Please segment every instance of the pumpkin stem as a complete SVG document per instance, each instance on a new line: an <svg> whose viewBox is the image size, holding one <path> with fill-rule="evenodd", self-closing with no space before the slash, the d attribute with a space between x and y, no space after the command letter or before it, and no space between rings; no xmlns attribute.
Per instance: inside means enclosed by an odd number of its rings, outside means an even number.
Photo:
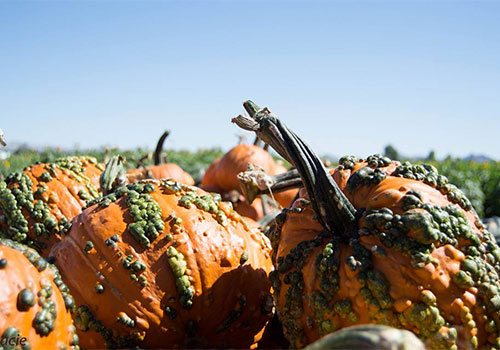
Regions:
<svg viewBox="0 0 500 350"><path fill-rule="evenodd" d="M125 175L125 171L124 164L125 158L121 155L117 155L112 157L107 163L105 169L101 175L99 180L100 182L100 188L103 195L107 195L115 189L127 183L127 179Z"/></svg>
<svg viewBox="0 0 500 350"><path fill-rule="evenodd" d="M260 138L257 136L254 141L253 144L253 145L258 146L260 146L260 142L261 142Z"/></svg>
<svg viewBox="0 0 500 350"><path fill-rule="evenodd" d="M269 175L262 170L257 168L242 172L237 175L240 185L241 191L248 203L252 203L257 196L266 194L283 192L284 191L295 188L303 187L301 177L296 169L290 170L284 173L273 175Z"/></svg>
<svg viewBox="0 0 500 350"><path fill-rule="evenodd" d="M0 145L3 147L7 146L6 139L5 141L4 135L2 130L0 128Z"/></svg>
<svg viewBox="0 0 500 350"><path fill-rule="evenodd" d="M262 109L252 101L250 100L247 101L243 103L243 105L244 108L249 115L249 116L253 118L258 111Z"/></svg>
<svg viewBox="0 0 500 350"><path fill-rule="evenodd" d="M144 155L138 160L137 159L136 166L138 168L146 168L146 165L143 163L147 160L150 159L151 155L151 153L149 152Z"/></svg>
<svg viewBox="0 0 500 350"><path fill-rule="evenodd" d="M350 233L356 225L356 210L340 189L324 166L321 160L309 146L265 107L249 117L241 115L231 120L245 130L254 131L262 140L273 148L296 168L309 195L313 208L316 213L321 224L328 230L332 232L336 231ZM247 101L243 103L246 110L253 109L256 105L251 101Z"/></svg>
<svg viewBox="0 0 500 350"><path fill-rule="evenodd" d="M164 163L168 162L167 161L166 157L164 158L162 162L161 155L162 152L165 139L169 136L170 132L170 130L166 130L161 136L158 141L157 145L154 152L154 165L161 165L159 164Z"/></svg>

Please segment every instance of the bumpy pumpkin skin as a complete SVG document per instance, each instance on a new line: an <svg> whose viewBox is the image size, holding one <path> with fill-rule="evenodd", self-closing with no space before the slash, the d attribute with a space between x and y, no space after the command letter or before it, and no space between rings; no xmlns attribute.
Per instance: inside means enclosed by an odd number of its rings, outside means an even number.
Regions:
<svg viewBox="0 0 500 350"><path fill-rule="evenodd" d="M8 339L26 337L25 347L20 347L14 349L79 349L78 337L69 311L74 310L74 302L55 267L49 264L33 250L16 242L0 238L0 332L1 344L5 345ZM12 349L9 347L0 345L1 349Z"/></svg>
<svg viewBox="0 0 500 350"><path fill-rule="evenodd" d="M70 227L72 218L81 212L87 201L99 197L99 176L105 168L92 157L68 157L58 159L53 163L31 165L21 173L10 174L5 180L0 182L0 235L28 245L38 250L45 256L52 246L61 239Z"/></svg>
<svg viewBox="0 0 500 350"><path fill-rule="evenodd" d="M500 348L500 315L499 270L500 252L490 233L485 230L466 198L431 166L400 164L379 156L371 156L364 162L349 156L341 159L340 166L331 172L336 183L358 211L358 239L352 238L348 241L325 231L317 220L305 190L301 190L300 197L291 208L279 215L269 233L273 249L273 259L276 269L271 275L279 317L283 323L285 334L294 348L302 347L335 330L357 324L379 323L413 331L433 349Z"/></svg>
<svg viewBox="0 0 500 350"><path fill-rule="evenodd" d="M75 218L71 232L50 252L73 291L77 307L75 323L79 332L82 346L86 348L121 347L139 346L145 348L227 347L248 348L260 339L263 328L272 315L272 300L268 275L272 268L269 242L261 232L250 227L232 208L230 204L222 202L201 190L165 180L160 181L148 180L128 185L107 196ZM138 205L149 206L142 214L138 213ZM141 222L137 215L149 215L145 222ZM137 226L146 225L145 231Z"/></svg>
<svg viewBox="0 0 500 350"><path fill-rule="evenodd" d="M240 185L237 176L240 172L248 171L248 164L254 164L260 166L268 175L274 175L286 172L287 170L283 165L276 163L271 155L265 150L259 146L246 144L238 144L222 157L215 160L206 171L202 181L202 187L207 190L219 193L223 193L235 190L240 191ZM297 190L290 190L275 194L274 197L281 206L288 207L296 196ZM252 217L254 219L260 219L262 216Z"/></svg>
<svg viewBox="0 0 500 350"><path fill-rule="evenodd" d="M153 165L150 166L145 169L132 169L126 172L126 177L130 183L140 180L151 178L158 179L166 179L171 178L178 182L191 186L195 184L195 182L191 175L185 171L178 165L174 163L165 163L167 164Z"/></svg>

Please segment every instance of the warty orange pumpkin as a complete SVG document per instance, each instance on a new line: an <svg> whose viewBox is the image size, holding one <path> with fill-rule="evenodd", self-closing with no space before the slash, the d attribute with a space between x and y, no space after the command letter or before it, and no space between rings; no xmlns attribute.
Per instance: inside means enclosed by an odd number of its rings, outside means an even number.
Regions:
<svg viewBox="0 0 500 350"><path fill-rule="evenodd" d="M104 167L91 157L64 157L56 160L52 163L35 164L27 167L22 172L9 174L4 181L0 181L0 236L8 238L25 244L38 250L45 256L53 244L62 238L71 225L71 219L80 213L87 201L99 197L99 177Z"/></svg>
<svg viewBox="0 0 500 350"><path fill-rule="evenodd" d="M17 349L21 350L50 349L79 349L78 338L70 313L74 310L74 301L56 268L52 265L47 263L36 251L16 242L1 238L0 244L0 349Z"/></svg>
<svg viewBox="0 0 500 350"><path fill-rule="evenodd" d="M357 324L382 324L413 331L432 349L500 348L500 292L499 288L500 250L492 236L484 227L465 196L432 166L395 162L377 155L363 159L344 157L337 168L330 174L310 147L266 108L248 117L240 116L232 120L245 130L251 130L295 166L304 187L292 207L279 214L268 233L272 244L275 270L271 275L277 311L292 347L300 348L333 331Z"/></svg>
<svg viewBox="0 0 500 350"><path fill-rule="evenodd" d="M168 180L143 180L120 188L99 200L74 219L73 225L66 238L53 248L51 254L74 295L77 307L75 322L84 348L140 346L144 348L229 347L246 349L259 340L266 324L272 315L272 300L268 275L272 268L269 242L263 234L246 223L232 208L230 203L222 202L220 196Z"/></svg>

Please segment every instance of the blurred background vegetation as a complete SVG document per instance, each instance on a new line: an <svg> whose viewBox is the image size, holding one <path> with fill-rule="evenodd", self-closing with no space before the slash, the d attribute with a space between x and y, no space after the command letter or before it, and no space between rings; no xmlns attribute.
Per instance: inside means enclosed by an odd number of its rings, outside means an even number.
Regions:
<svg viewBox="0 0 500 350"><path fill-rule="evenodd" d="M481 156L471 156L463 159L449 157L436 161L435 152L431 151L425 158L411 158L401 155L394 146L388 145L383 153L391 159L433 164L441 173L449 178L450 182L461 188L469 199L480 216L486 218L500 215L500 162ZM146 166L153 163L151 151L146 149L121 150L117 148L112 148L72 150L64 150L52 148L33 149L23 145L16 149L8 151L4 150L0 151L0 176L5 176L12 172L19 171L28 165L38 162L50 162L60 157L71 155L89 155L97 158L99 162L104 162L111 156L119 153L127 158L127 167L132 168L142 165ZM177 163L194 177L197 182L201 180L204 170L218 157L225 152L219 148L204 149L193 152L182 150L165 150L163 154L169 162ZM330 156L325 159L329 166L335 166L338 158Z"/></svg>

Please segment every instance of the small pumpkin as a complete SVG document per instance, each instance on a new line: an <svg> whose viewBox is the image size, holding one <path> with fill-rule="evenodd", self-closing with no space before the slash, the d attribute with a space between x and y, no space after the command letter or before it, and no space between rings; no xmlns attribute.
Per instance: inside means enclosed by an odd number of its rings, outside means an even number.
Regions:
<svg viewBox="0 0 500 350"><path fill-rule="evenodd" d="M272 244L275 269L271 276L278 314L292 347L302 347L333 331L357 324L383 324L415 332L432 349L500 348L500 291L499 287L500 251L492 236L484 227L466 197L431 165L402 164L377 155L362 159L343 157L338 167L329 174L314 152L266 108L248 117L240 116L233 120L240 126L253 131L280 154L295 166L304 187L291 208L279 214L268 233Z"/></svg>
<svg viewBox="0 0 500 350"><path fill-rule="evenodd" d="M352 350L364 350L368 349L387 350L426 350L425 345L412 333L408 331L396 329L392 327L381 325L359 325L345 328L325 336L304 348L306 350L343 350L347 349Z"/></svg>
<svg viewBox="0 0 500 350"><path fill-rule="evenodd" d="M237 177L238 173L247 170L249 164L254 164L262 167L264 171L272 175L276 174L275 169L279 169L283 172L287 170L283 167L277 164L269 153L262 148L258 146L250 144L238 144L226 153L221 158L217 158L207 169L202 180L202 186L218 192L227 192L233 190L239 190L239 183Z"/></svg>
<svg viewBox="0 0 500 350"><path fill-rule="evenodd" d="M202 181L202 186L208 190L220 193L226 193L230 191L240 191L240 185L237 176L239 173L248 170L249 164L258 166L264 171L269 174L274 175L287 172L287 170L284 166L276 162L269 153L259 146L248 144L238 144L222 157L215 160L206 171ZM281 192L274 195L275 200L284 207L289 206L298 191L292 190Z"/></svg>
<svg viewBox="0 0 500 350"><path fill-rule="evenodd" d="M266 324L272 315L272 300L268 275L272 268L269 242L261 232L255 229L233 210L231 204L222 202L220 196L169 180L143 180L120 188L99 200L74 219L73 225L66 238L53 248L51 254L74 294L77 307L75 322L84 348L116 348L140 346L146 348L226 347L247 348L259 340Z"/></svg>
<svg viewBox="0 0 500 350"><path fill-rule="evenodd" d="M237 175L240 173L248 170L249 166L259 168L270 175L274 175L287 172L287 168L275 161L266 149L258 145L259 139L257 138L254 144L239 144L230 150L220 158L216 159L207 169L204 175L201 183L202 187L208 191L220 193L223 196L232 191L236 191L241 192L240 184ZM261 203L254 202L250 204L242 202L235 202L234 204L237 211L243 215L252 215L251 218L255 220L261 220L265 215ZM291 204L297 193L295 189L270 195L282 206L287 207ZM254 104L247 104L245 107L249 113L253 113L259 108ZM240 203L241 211L235 203Z"/></svg>
<svg viewBox="0 0 500 350"><path fill-rule="evenodd" d="M80 213L87 201L99 197L99 177L104 168L93 157L64 157L56 160L52 163L35 164L27 167L21 172L9 174L4 181L0 181L0 236L21 242L40 251L45 256L53 244L62 238L71 225L71 219Z"/></svg>
<svg viewBox="0 0 500 350"><path fill-rule="evenodd" d="M178 165L174 163L167 163L166 158L162 158L161 154L164 142L170 133L170 131L165 131L160 138L157 144L154 154L154 165L143 168L132 169L127 171L126 176L130 183L144 179L164 179L171 178L181 183L188 185L194 185L195 182L191 175L185 171Z"/></svg>
<svg viewBox="0 0 500 350"><path fill-rule="evenodd" d="M63 348L75 350L79 349L77 333L72 321L71 314L74 309L74 301L56 268L52 265L47 263L36 251L16 242L0 238L0 349L59 349Z"/></svg>

